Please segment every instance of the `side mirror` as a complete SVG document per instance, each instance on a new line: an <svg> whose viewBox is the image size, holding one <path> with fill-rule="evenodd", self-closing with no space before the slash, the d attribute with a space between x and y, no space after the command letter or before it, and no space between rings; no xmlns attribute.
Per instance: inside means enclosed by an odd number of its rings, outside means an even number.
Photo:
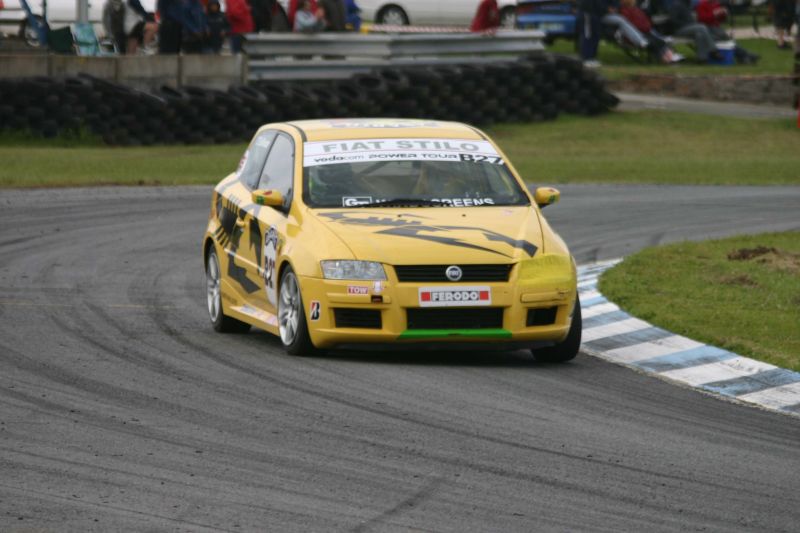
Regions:
<svg viewBox="0 0 800 533"><path fill-rule="evenodd" d="M534 199L537 205L541 208L551 204L557 203L560 199L560 193L557 189L549 187L540 187L535 190Z"/></svg>
<svg viewBox="0 0 800 533"><path fill-rule="evenodd" d="M256 190L252 191L252 200L254 204L275 207L283 207L284 201L284 197L279 191L272 189L266 189L264 190Z"/></svg>

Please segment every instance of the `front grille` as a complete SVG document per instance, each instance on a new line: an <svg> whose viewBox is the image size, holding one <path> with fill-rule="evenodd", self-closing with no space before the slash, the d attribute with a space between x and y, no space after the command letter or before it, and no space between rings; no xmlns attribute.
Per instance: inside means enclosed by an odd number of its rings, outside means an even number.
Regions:
<svg viewBox="0 0 800 533"><path fill-rule="evenodd" d="M528 309L526 324L527 327L549 325L554 324L558 307L550 307L548 308Z"/></svg>
<svg viewBox="0 0 800 533"><path fill-rule="evenodd" d="M334 308L335 327L340 328L355 328L378 329L382 328L381 314L380 310L345 308Z"/></svg>
<svg viewBox="0 0 800 533"><path fill-rule="evenodd" d="M450 265L401 265L394 267L398 278L400 282L450 282L446 276L445 271ZM457 265L462 269L463 275L459 282L493 282L508 281L513 264L491 264L487 265Z"/></svg>
<svg viewBox="0 0 800 533"><path fill-rule="evenodd" d="M480 309L441 309L411 308L407 309L407 329L470 329L501 328L503 324L503 308L497 307L488 307Z"/></svg>

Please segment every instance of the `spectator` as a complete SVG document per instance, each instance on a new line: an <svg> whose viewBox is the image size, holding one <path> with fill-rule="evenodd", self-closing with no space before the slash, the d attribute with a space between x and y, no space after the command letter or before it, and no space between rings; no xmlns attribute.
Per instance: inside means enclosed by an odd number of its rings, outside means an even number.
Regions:
<svg viewBox="0 0 800 533"><path fill-rule="evenodd" d="M578 7L578 16L576 22L578 26L580 54L585 66L590 68L599 67L600 63L596 58L600 39L601 21L602 17L608 13L609 8L609 4L607 0L579 0Z"/></svg>
<svg viewBox="0 0 800 533"><path fill-rule="evenodd" d="M471 32L495 33L500 26L501 22L499 8L496 0L481 0L478 6L477 10L470 27Z"/></svg>
<svg viewBox="0 0 800 533"><path fill-rule="evenodd" d="M716 0L700 0L695 7L698 22L707 26L713 38L717 41L733 41L733 38L721 27L721 23L727 19L728 15L728 11ZM734 50L734 54L737 62L741 63L754 64L758 62L759 56L748 51L736 44Z"/></svg>
<svg viewBox="0 0 800 533"><path fill-rule="evenodd" d="M224 40L229 31L229 25L225 16L221 11L219 0L209 0L206 9L206 16L208 28L208 36L206 42L206 51L216 54L220 53Z"/></svg>
<svg viewBox="0 0 800 533"><path fill-rule="evenodd" d="M205 13L202 5L199 0L186 0L184 7L184 21L182 37L182 51L191 54L199 54L203 52L204 47L208 34L208 26Z"/></svg>
<svg viewBox="0 0 800 533"><path fill-rule="evenodd" d="M107 37L111 38L118 53L123 54L126 52L127 42L127 38L125 30L125 18L126 8L124 0L107 0L103 6L102 19L104 30Z"/></svg>
<svg viewBox="0 0 800 533"><path fill-rule="evenodd" d="M232 53L237 54L241 52L242 48L242 35L253 32L254 26L250 11L250 8L246 0L227 0L227 10L226 15L230 26L231 38L231 49Z"/></svg>
<svg viewBox="0 0 800 533"><path fill-rule="evenodd" d="M151 44L158 29L154 14L146 11L139 0L127 0L125 7L125 16L124 27L127 40L125 53L130 54L136 54L140 44L146 48Z"/></svg>
<svg viewBox="0 0 800 533"><path fill-rule="evenodd" d="M642 49L647 49L649 45L648 39L628 20L623 16L617 12L618 0L609 0L608 4L607 11L601 18L601 22L604 26L612 29L616 33L615 38L623 38L634 45Z"/></svg>
<svg viewBox="0 0 800 533"><path fill-rule="evenodd" d="M796 14L796 4L794 0L772 0L771 7L773 14L773 20L776 32L777 40L777 47L780 49L791 49L787 39L790 35Z"/></svg>
<svg viewBox="0 0 800 533"><path fill-rule="evenodd" d="M288 22L290 28L294 28L295 19L295 15L298 9L300 2L299 0L289 0L287 15ZM316 0L311 0L310 3L309 9L312 13L316 12L318 6Z"/></svg>
<svg viewBox="0 0 800 533"><path fill-rule="evenodd" d="M361 25L361 19L360 14L361 10L356 4L355 0L345 0L345 12L347 28L356 31L360 31Z"/></svg>
<svg viewBox="0 0 800 533"><path fill-rule="evenodd" d="M294 31L305 33L313 33L324 30L326 24L324 9L319 7L312 13L311 0L301 0L298 4L294 19Z"/></svg>
<svg viewBox="0 0 800 533"><path fill-rule="evenodd" d="M673 27L675 36L685 37L693 39L695 46L695 52L698 60L705 63L710 59L721 60L722 56L717 49L714 39L709 29L706 25L696 22L689 7L688 0L672 0L668 7L669 20Z"/></svg>
<svg viewBox="0 0 800 533"><path fill-rule="evenodd" d="M346 20L344 0L320 0L318 5L323 9L326 23L325 31L336 31L338 32L346 30Z"/></svg>
<svg viewBox="0 0 800 533"><path fill-rule="evenodd" d="M159 39L159 53L164 54L178 54L181 50L183 26L184 21L186 4L189 0L157 0L157 10L160 15L160 22L158 31Z"/></svg>
<svg viewBox="0 0 800 533"><path fill-rule="evenodd" d="M635 0L621 0L620 14L636 28L644 37L647 41L647 48L652 55L664 63L671 63L681 61L684 57L674 52L663 37L657 31L653 29L651 20L643 10L637 6Z"/></svg>
<svg viewBox="0 0 800 533"><path fill-rule="evenodd" d="M275 0L250 0L251 15L253 22L255 32L270 32L272 29L272 11L275 4Z"/></svg>

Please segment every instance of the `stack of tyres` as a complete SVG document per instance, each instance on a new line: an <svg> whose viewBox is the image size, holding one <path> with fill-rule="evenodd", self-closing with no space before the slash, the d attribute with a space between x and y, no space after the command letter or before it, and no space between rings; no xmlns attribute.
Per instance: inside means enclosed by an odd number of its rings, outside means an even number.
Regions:
<svg viewBox="0 0 800 533"><path fill-rule="evenodd" d="M539 53L513 61L477 64L393 67L382 68L344 80L310 81L264 81L223 91L194 87L173 88L165 86L151 94L83 74L65 79L33 78L0 81L0 129L25 130L44 137L87 130L112 145L200 144L246 141L260 125L272 122L328 117L335 118L371 116L422 118L459 121L486 127L498 122L529 122L555 119L562 112L587 115L603 113L617 105L618 99L607 91L604 80L594 71L584 69L580 61L567 56Z"/></svg>

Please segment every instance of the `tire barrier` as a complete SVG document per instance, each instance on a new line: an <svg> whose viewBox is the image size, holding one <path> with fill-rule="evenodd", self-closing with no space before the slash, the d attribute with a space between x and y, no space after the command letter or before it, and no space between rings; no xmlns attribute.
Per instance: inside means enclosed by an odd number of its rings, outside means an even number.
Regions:
<svg viewBox="0 0 800 533"><path fill-rule="evenodd" d="M383 68L345 80L315 81L261 81L223 91L194 87L174 88L164 87L150 94L84 74L64 79L38 77L0 81L0 129L28 131L46 138L87 130L110 145L196 144L219 143L248 140L260 125L271 122L325 117L336 118L367 116L422 118L459 121L486 127L498 122L529 122L555 119L561 113L593 115L605 112L617 105L618 99L606 90L604 80L595 71L584 69L581 62L570 57L544 53L508 62L443 66L420 66Z"/></svg>

